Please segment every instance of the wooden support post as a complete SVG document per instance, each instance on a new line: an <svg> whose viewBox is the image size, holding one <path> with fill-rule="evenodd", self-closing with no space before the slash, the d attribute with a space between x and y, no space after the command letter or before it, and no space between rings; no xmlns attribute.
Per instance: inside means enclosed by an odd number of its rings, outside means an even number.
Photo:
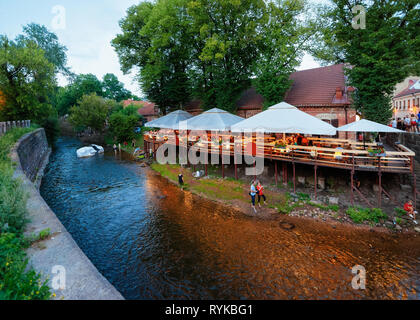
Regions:
<svg viewBox="0 0 420 320"><path fill-rule="evenodd" d="M354 183L353 178L354 172L355 171L351 170L351 203L353 207L354 203L354 192L353 187L354 189Z"/></svg>
<svg viewBox="0 0 420 320"><path fill-rule="evenodd" d="M254 165L254 181L256 181L256 160L255 158Z"/></svg>
<svg viewBox="0 0 420 320"><path fill-rule="evenodd" d="M317 198L317 165L315 165L314 168L314 181L315 189L314 187L315 195L315 201Z"/></svg>
<svg viewBox="0 0 420 320"><path fill-rule="evenodd" d="M237 168L237 164L235 160L233 161L235 161L234 165L235 169L235 179L238 180Z"/></svg>
<svg viewBox="0 0 420 320"><path fill-rule="evenodd" d="M381 169L381 159L382 158L378 157L378 189L378 208L381 208L382 188L381 177L382 174Z"/></svg>
<svg viewBox="0 0 420 320"><path fill-rule="evenodd" d="M277 170L277 162L278 161L274 160L275 166L275 179L276 187L278 185L278 181Z"/></svg>
<svg viewBox="0 0 420 320"><path fill-rule="evenodd" d="M205 175L206 177L208 172L207 167L207 162L205 165Z"/></svg>
<svg viewBox="0 0 420 320"><path fill-rule="evenodd" d="M222 153L221 159L222 173L222 178L224 178L225 177L224 172L223 156L223 155Z"/></svg>
<svg viewBox="0 0 420 320"><path fill-rule="evenodd" d="M296 193L296 183L295 168L295 163L294 161L292 162L293 168L293 181L294 189L294 193Z"/></svg>
<svg viewBox="0 0 420 320"><path fill-rule="evenodd" d="M411 157L411 170L413 177L413 202L414 210L416 210L417 204L417 196L416 179L415 168L414 157Z"/></svg>

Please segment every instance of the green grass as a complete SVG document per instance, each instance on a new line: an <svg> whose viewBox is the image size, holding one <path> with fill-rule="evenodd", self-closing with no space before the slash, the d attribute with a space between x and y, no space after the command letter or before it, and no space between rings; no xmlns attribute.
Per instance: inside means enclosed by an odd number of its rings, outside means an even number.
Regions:
<svg viewBox="0 0 420 320"><path fill-rule="evenodd" d="M398 217L402 217L406 215L406 211L404 209L398 208L393 209L395 210L396 214Z"/></svg>
<svg viewBox="0 0 420 320"><path fill-rule="evenodd" d="M21 136L36 129L37 125L30 128L16 128L11 130L4 135L0 137L0 281L0 300L19 300L42 299L50 299L50 293L46 282L40 283L40 275L36 273L33 269L28 269L25 249L28 245L28 241L24 239L23 232L27 219L26 203L27 197L21 185L21 182L13 178L14 169L9 157L9 154L12 148Z"/></svg>
<svg viewBox="0 0 420 320"><path fill-rule="evenodd" d="M352 221L359 224L365 222L371 222L378 223L378 222L387 218L387 216L381 209L377 208L370 209L368 208L351 207L347 209L346 214L350 217Z"/></svg>
<svg viewBox="0 0 420 320"><path fill-rule="evenodd" d="M159 173L163 176L173 181L177 182L178 180L178 174L169 169L179 168L179 165L172 165L164 164L154 163L149 167Z"/></svg>

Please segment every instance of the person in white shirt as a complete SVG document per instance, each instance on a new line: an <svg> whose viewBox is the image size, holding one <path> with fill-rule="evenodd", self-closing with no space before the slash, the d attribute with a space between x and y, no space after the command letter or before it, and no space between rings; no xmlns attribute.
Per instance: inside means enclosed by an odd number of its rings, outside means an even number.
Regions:
<svg viewBox="0 0 420 320"><path fill-rule="evenodd" d="M397 127L397 122L395 118L393 119L392 120L392 127L396 129Z"/></svg>

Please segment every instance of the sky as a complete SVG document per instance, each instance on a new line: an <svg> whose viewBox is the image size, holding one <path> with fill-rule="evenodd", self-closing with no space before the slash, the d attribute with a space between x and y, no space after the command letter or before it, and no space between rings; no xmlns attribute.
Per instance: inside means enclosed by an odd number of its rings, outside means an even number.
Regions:
<svg viewBox="0 0 420 320"><path fill-rule="evenodd" d="M121 32L118 22L126 15L126 10L132 5L137 4L141 0L12 0L0 0L0 34L4 34L13 39L21 32L24 25L32 22L44 25L51 31L57 34L60 42L68 48L67 56L69 66L73 72L86 74L91 73L101 79L105 73L114 73L125 86L136 95L142 96L142 92L134 78L134 74L125 75L121 72L118 57L110 43L117 33ZM318 63L309 55L305 55L301 65L298 69L301 70L319 67ZM59 85L65 85L67 81L63 78L59 78Z"/></svg>

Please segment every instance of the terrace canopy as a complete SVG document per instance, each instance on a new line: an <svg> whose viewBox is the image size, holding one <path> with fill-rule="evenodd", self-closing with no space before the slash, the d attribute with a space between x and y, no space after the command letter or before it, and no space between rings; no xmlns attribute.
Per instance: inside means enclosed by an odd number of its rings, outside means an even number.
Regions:
<svg viewBox="0 0 420 320"><path fill-rule="evenodd" d="M358 121L356 121L346 125L337 128L337 131L354 132L362 132L363 134L363 138L364 148L366 148L365 141L365 133L368 132L384 132L395 133L404 132L402 131L379 123L364 119Z"/></svg>
<svg viewBox="0 0 420 320"><path fill-rule="evenodd" d="M265 111L257 114L232 126L231 132L259 132L282 133L295 133L319 135L336 135L336 128L325 122L300 110L284 101L269 108Z"/></svg>
<svg viewBox="0 0 420 320"><path fill-rule="evenodd" d="M219 131L229 131L233 125L245 119L244 118L234 115L226 111L216 108L214 108L207 111L188 120L187 121L187 130Z"/></svg>
<svg viewBox="0 0 420 320"><path fill-rule="evenodd" d="M191 114L185 111L181 110L177 110L157 119L150 121L145 124L146 127L157 128L173 129L174 130L178 129L179 123L179 122L187 120L193 117Z"/></svg>
<svg viewBox="0 0 420 320"><path fill-rule="evenodd" d="M383 132L396 133L403 132L403 131L375 122L369 120L363 119L362 120L356 121L346 125L337 128L337 131L356 132Z"/></svg>

